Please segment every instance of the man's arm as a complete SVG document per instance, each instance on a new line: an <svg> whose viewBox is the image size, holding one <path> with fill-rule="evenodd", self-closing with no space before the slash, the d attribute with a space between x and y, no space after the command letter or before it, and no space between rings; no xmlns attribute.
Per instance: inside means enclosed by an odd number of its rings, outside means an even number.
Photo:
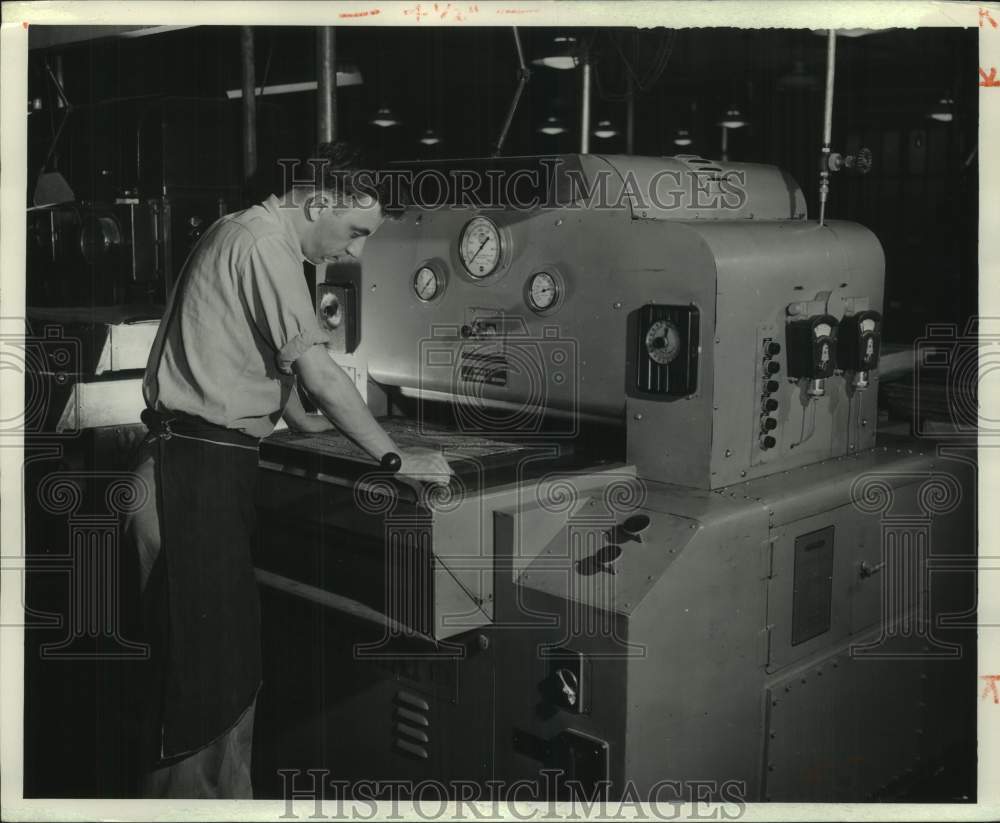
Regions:
<svg viewBox="0 0 1000 823"><path fill-rule="evenodd" d="M399 473L413 479L435 482L446 482L453 472L442 454L425 450L400 450L372 415L353 382L338 365L333 362L323 346L315 344L294 361L293 369L308 391L312 399L339 430L377 461L388 452L397 452L403 460Z"/></svg>
<svg viewBox="0 0 1000 823"><path fill-rule="evenodd" d="M327 417L322 414L310 414L305 411L296 386L292 391L282 416L285 421L293 430L301 432L319 432L331 430L334 426Z"/></svg>

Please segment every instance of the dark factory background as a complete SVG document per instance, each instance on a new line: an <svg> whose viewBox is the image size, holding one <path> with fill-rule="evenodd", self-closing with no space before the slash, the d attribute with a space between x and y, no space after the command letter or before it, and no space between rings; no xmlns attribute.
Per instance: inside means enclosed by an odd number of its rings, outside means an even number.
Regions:
<svg viewBox="0 0 1000 823"><path fill-rule="evenodd" d="M43 27L33 27L29 77L29 186L42 166L63 172L79 200L111 201L130 189L147 196L168 185L188 196L208 192L229 211L269 192L276 184L277 157L308 157L317 133L314 90L258 97L259 176L250 187L241 179L240 100L226 95L241 88L240 34L237 27L195 27L146 36L43 47L60 38ZM897 30L840 39L833 130L835 150L871 149L874 168L865 178L834 177L828 213L872 228L885 248L887 270L886 339L907 343L920 335L928 322L964 322L976 309L977 143L976 31L957 29ZM590 137L592 153L626 152L626 90L634 78L634 154L651 156L690 153L719 158L722 114L735 103L747 125L728 130L728 155L731 160L771 163L787 169L805 190L811 212L816 212L826 39L808 30L556 30L541 28L521 30L528 61L552 53L554 38L570 36L589 48L594 63L591 127L612 137ZM360 143L375 161L421 158L489 156L496 141L517 82L517 56L509 28L442 28L352 27L337 30L337 67L358 69L361 83L339 87L336 118L339 136ZM581 71L535 66L503 151L508 155L572 152L579 149ZM298 84L316 79L314 32L298 27L255 28L257 88ZM65 112L47 75L58 60L72 114L52 148ZM564 132L551 136L540 129L552 117ZM675 145L679 129L688 132L691 145ZM159 143L145 136L158 130L164 135Z"/></svg>
<svg viewBox="0 0 1000 823"><path fill-rule="evenodd" d="M135 37L107 37L80 41L73 30L32 25L29 33L28 144L28 204L39 205L34 194L41 172L61 172L78 202L92 203L99 232L101 210L171 206L173 217L153 225L172 229L173 245L156 238L143 246L150 258L132 262L132 276L109 284L104 266L58 270L48 212L29 225L27 280L29 313L71 306L151 305L152 317L191 244L217 214L238 209L274 189L278 158L309 157L317 131L315 31L298 27L262 27L254 29L256 85L261 88L305 83L304 90L258 97L258 177L243 179L241 99L229 93L242 88L240 32L238 27L194 27ZM839 39L832 145L844 154L866 146L873 154L873 169L866 176L834 175L827 215L862 223L880 239L886 255L885 340L906 345L922 335L928 323L963 323L977 311L977 31L956 29L892 30ZM593 68L591 127L612 136L590 138L591 153L627 152L626 91L634 89L633 154L654 156L687 153L719 158L722 116L735 105L744 125L726 130L729 160L774 164L789 171L803 188L813 219L817 213L826 39L806 30L663 29L520 29L532 74L503 149L506 155L573 153L580 149L581 71L535 65L560 36L589 47ZM337 135L362 145L376 162L421 158L490 156L517 86L519 62L509 28L404 28L375 26L336 29L337 67L359 73L361 82L337 88ZM128 719L135 708L130 663L42 660L38 648L54 639L51 627L26 631L25 796L121 797L135 778ZM39 573L28 582L28 602L41 613L65 609L65 580ZM45 554L65 542L65 518L51 518L48 526L36 527L33 552ZM541 132L551 117L564 129L559 135ZM50 463L36 460L33 471L40 475ZM686 131L690 144L675 143Z"/></svg>

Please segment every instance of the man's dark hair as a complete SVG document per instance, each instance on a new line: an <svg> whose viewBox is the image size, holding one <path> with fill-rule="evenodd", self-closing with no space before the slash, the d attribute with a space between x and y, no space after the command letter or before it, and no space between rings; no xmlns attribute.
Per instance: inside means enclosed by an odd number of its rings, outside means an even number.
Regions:
<svg viewBox="0 0 1000 823"><path fill-rule="evenodd" d="M339 204L348 198L360 195L369 196L377 200L386 216L399 217L409 203L408 192L400 175L393 175L378 169L366 161L360 149L347 141L334 141L319 144L309 162L315 170L316 186L334 194Z"/></svg>

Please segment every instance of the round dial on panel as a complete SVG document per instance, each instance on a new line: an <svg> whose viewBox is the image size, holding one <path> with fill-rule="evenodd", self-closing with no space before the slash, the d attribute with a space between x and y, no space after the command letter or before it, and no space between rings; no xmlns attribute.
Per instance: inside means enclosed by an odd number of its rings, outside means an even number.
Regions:
<svg viewBox="0 0 1000 823"><path fill-rule="evenodd" d="M498 268L502 254L502 244L499 230L492 221L484 217L476 217L463 228L459 244L459 252L461 260L466 269L473 277L482 278L491 274Z"/></svg>
<svg viewBox="0 0 1000 823"><path fill-rule="evenodd" d="M681 344L680 335L676 326L668 320L660 320L651 325L645 337L646 349L651 360L660 365L666 365L673 361L679 352Z"/></svg>
<svg viewBox="0 0 1000 823"><path fill-rule="evenodd" d="M543 311L552 307L556 302L559 296L559 288L554 276L546 272L538 272L531 277L528 287L528 300L531 307L536 310Z"/></svg>
<svg viewBox="0 0 1000 823"><path fill-rule="evenodd" d="M416 295L421 301L429 301L434 299L438 294L441 287L441 283L437 272L429 266L423 266L416 271L413 280L413 288Z"/></svg>

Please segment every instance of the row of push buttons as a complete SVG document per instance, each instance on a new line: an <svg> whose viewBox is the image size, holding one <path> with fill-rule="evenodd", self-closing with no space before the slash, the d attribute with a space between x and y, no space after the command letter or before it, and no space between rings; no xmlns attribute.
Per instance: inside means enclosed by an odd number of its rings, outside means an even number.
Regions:
<svg viewBox="0 0 1000 823"><path fill-rule="evenodd" d="M761 406L760 433L760 449L767 450L773 448L776 444L776 439L771 433L777 428L777 420L770 414L777 410L779 405L778 400L771 396L779 390L781 384L774 378L781 370L781 364L775 359L781 351L781 346L777 341L767 340L764 344L763 349L765 381Z"/></svg>

